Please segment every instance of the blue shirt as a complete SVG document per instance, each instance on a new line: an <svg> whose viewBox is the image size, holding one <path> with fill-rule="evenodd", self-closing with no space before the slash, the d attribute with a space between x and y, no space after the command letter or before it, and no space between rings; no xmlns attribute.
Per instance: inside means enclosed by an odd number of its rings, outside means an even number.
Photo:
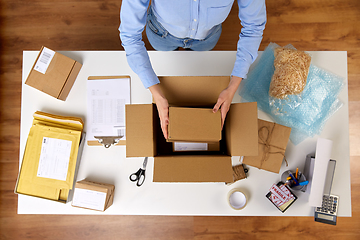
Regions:
<svg viewBox="0 0 360 240"><path fill-rule="evenodd" d="M151 0L152 8L157 19L171 35L180 38L204 39L211 31L213 27L225 21L231 10L234 0ZM158 83L160 83L151 65L147 51L142 40L142 33L146 24L147 12L150 0L123 0L120 15L121 24L119 28L121 41L126 53L128 63L131 68L139 77L146 88ZM239 8L239 17L242 26L237 45L237 51L235 64L231 75L246 78L250 66L256 58L266 21L266 13L265 0L237 0Z"/></svg>

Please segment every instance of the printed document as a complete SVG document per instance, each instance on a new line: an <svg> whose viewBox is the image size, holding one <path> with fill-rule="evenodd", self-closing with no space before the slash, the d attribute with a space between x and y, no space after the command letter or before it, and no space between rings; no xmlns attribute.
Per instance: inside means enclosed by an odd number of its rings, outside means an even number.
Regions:
<svg viewBox="0 0 360 240"><path fill-rule="evenodd" d="M75 191L72 204L74 206L86 208L93 209L101 211L104 211L105 204L106 198L106 193L86 189L76 188Z"/></svg>
<svg viewBox="0 0 360 240"><path fill-rule="evenodd" d="M125 104L130 104L130 78L120 78L118 79L110 79L88 80L87 85L87 140L97 140L93 136L124 136L120 139L125 141Z"/></svg>
<svg viewBox="0 0 360 240"><path fill-rule="evenodd" d="M174 145L175 151L207 151L208 149L208 144L206 143L202 143L184 142L174 142Z"/></svg>
<svg viewBox="0 0 360 240"><path fill-rule="evenodd" d="M58 139L46 137L43 137L39 162L37 176L39 177L55 179L59 180L66 181L67 176L70 157L71 149L72 142L68 140Z"/></svg>

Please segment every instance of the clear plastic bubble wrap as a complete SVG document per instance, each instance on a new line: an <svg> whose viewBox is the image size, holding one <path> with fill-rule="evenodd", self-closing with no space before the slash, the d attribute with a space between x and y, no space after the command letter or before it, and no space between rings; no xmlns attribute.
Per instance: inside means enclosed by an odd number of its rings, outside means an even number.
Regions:
<svg viewBox="0 0 360 240"><path fill-rule="evenodd" d="M310 66L306 85L304 89L300 94L294 95L288 95L282 99L276 98L269 96L269 90L271 79L274 73L274 49L279 46L271 42L257 61L256 60L248 74L248 77L241 82L239 93L243 102L257 102L259 109L270 115L275 122L292 128L290 139L296 146L308 137L312 137L317 134L320 134L327 119L331 116L343 105L338 98L338 95L344 85L344 79L338 76L320 68L312 64Z"/></svg>

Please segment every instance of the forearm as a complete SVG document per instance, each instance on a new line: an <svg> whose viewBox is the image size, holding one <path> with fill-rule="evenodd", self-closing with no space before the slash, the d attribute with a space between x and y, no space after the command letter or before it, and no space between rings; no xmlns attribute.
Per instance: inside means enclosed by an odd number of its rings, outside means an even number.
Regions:
<svg viewBox="0 0 360 240"><path fill-rule="evenodd" d="M159 85L160 84L156 84L154 85L149 87L150 92L151 92L153 97L156 103L156 99L157 100L165 98L164 94L163 94Z"/></svg>
<svg viewBox="0 0 360 240"><path fill-rule="evenodd" d="M237 50L236 59L233 70L231 75L236 76L243 78L246 78L250 65L254 62L257 57L259 48L262 38L266 22L266 8L264 0L252 0L248 3L250 1L244 0L238 0L239 8L239 16L241 23L242 27L241 31L237 45Z"/></svg>
<svg viewBox="0 0 360 240"><path fill-rule="evenodd" d="M159 83L158 78L155 73L150 62L149 56L145 47L144 43L142 39L142 33L144 29L146 24L147 14L147 9L149 5L150 0L123 0L122 3L120 15L121 23L119 28L120 34L121 43L125 50L128 63L130 67L139 77L143 83L146 88L147 88L155 84Z"/></svg>
<svg viewBox="0 0 360 240"><path fill-rule="evenodd" d="M150 86L149 89L151 92L156 103L157 108L160 121L161 128L165 139L169 138L168 137L168 131L167 127L169 123L169 107L168 102L161 90L159 84L155 84L157 85Z"/></svg>
<svg viewBox="0 0 360 240"><path fill-rule="evenodd" d="M229 84L227 88L228 88L231 93L233 93L233 95L234 95L238 88L242 80L242 78L241 77L233 76L232 76Z"/></svg>

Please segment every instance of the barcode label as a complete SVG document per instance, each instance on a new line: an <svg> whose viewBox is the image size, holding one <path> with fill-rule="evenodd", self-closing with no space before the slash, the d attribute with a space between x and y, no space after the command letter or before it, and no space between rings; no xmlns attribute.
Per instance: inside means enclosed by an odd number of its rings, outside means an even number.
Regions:
<svg viewBox="0 0 360 240"><path fill-rule="evenodd" d="M117 136L120 137L120 136L122 137L121 140L125 140L126 139L125 134L126 136L126 130L125 126L114 126L113 129L113 136Z"/></svg>
<svg viewBox="0 0 360 240"><path fill-rule="evenodd" d="M116 136L125 136L125 127L123 126L114 126L113 130L113 134Z"/></svg>
<svg viewBox="0 0 360 240"><path fill-rule="evenodd" d="M51 54L50 54L46 52L45 51L40 59L40 63L41 62L45 64L48 64L51 57Z"/></svg>
<svg viewBox="0 0 360 240"><path fill-rule="evenodd" d="M45 47L44 47L34 67L34 71L35 70L43 74L45 74L48 67L49 66L52 59L55 54L55 52L54 51L49 49Z"/></svg>
<svg viewBox="0 0 360 240"><path fill-rule="evenodd" d="M124 136L125 131L123 130L125 129L117 129L117 136Z"/></svg>

